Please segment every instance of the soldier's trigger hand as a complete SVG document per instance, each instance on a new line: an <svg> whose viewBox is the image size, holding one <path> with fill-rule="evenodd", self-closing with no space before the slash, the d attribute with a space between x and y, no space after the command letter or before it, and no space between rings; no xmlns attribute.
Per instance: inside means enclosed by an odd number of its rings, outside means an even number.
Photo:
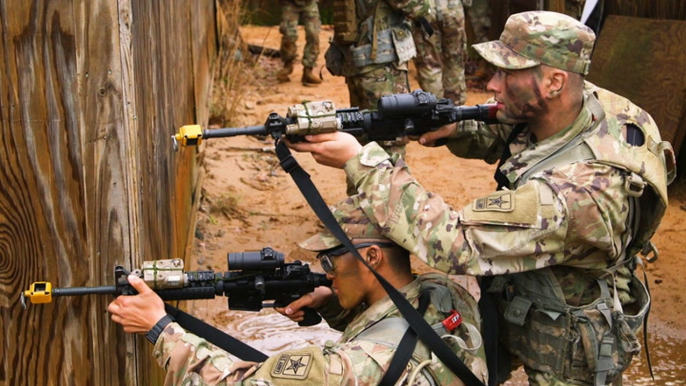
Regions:
<svg viewBox="0 0 686 386"><path fill-rule="evenodd" d="M307 294L292 302L288 306L281 308L275 308L276 311L296 322L301 322L304 318L304 313L303 308L310 308L314 309L322 307L329 303L333 295L331 288L327 287L317 287L314 291Z"/></svg>
<svg viewBox="0 0 686 386"><path fill-rule="evenodd" d="M438 140L446 139L455 135L457 128L457 123L453 123L441 127L434 131L430 131L421 135L417 141L422 145L428 147L433 147L445 144L446 140L440 141Z"/></svg>

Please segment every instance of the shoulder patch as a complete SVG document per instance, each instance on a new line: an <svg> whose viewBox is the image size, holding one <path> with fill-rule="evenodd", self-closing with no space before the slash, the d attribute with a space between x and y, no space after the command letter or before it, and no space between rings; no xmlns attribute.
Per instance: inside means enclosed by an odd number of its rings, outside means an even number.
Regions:
<svg viewBox="0 0 686 386"><path fill-rule="evenodd" d="M512 212L515 208L515 197L512 191L500 191L485 197L476 199L473 203L472 210L476 212L490 211L505 212Z"/></svg>
<svg viewBox="0 0 686 386"><path fill-rule="evenodd" d="M541 199L539 182L533 181L529 181L524 185L513 191L498 191L484 197L476 199L472 204L463 209L463 222L466 224L485 224L511 226L530 228L538 228L540 224Z"/></svg>
<svg viewBox="0 0 686 386"><path fill-rule="evenodd" d="M275 378L298 379L306 379L310 370L312 362L312 356L309 354L281 354L277 360L273 364L270 374Z"/></svg>

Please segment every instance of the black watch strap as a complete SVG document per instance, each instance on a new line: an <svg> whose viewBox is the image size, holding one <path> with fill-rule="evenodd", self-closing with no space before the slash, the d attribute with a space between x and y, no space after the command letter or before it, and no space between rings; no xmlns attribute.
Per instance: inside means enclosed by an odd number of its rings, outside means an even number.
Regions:
<svg viewBox="0 0 686 386"><path fill-rule="evenodd" d="M145 336L152 344L156 344L157 340L164 329L168 324L174 321L174 320L171 316L167 314L158 321L152 328L152 329L147 332Z"/></svg>

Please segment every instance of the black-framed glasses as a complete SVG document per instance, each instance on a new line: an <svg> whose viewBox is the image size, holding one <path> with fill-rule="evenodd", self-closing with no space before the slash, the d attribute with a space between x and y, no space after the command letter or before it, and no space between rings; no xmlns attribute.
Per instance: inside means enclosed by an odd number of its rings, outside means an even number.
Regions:
<svg viewBox="0 0 686 386"><path fill-rule="evenodd" d="M323 269L327 273L332 272L335 268L333 262L333 258L341 256L349 252L349 249L344 245L342 245L337 247L320 252L316 256L320 263ZM376 245L382 248L394 247L397 244L388 242L366 242L354 245L356 249L366 248L371 246Z"/></svg>

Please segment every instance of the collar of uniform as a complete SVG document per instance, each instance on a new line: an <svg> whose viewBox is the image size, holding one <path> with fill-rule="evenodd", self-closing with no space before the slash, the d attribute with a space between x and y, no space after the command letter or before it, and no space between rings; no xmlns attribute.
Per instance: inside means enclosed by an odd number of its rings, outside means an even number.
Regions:
<svg viewBox="0 0 686 386"><path fill-rule="evenodd" d="M392 316L400 316L400 312L390 298L387 296L375 303L360 314L348 325L340 339L342 343L351 341L363 331L379 321ZM421 280L417 278L399 290L409 302L415 306L421 291Z"/></svg>
<svg viewBox="0 0 686 386"><path fill-rule="evenodd" d="M588 108L587 99L586 95L580 114L572 124L558 133L551 137L539 142L531 144L524 150L512 156L502 165L500 169L507 177L511 184L518 180L520 176L532 167L552 155L556 152L572 139L591 126L592 122L592 115ZM521 135L531 135L527 127Z"/></svg>

